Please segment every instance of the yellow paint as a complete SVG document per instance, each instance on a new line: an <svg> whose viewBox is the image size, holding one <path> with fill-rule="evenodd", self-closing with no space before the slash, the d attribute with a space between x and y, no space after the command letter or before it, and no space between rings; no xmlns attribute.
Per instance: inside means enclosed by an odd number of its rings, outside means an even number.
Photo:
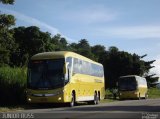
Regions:
<svg viewBox="0 0 160 119"><path fill-rule="evenodd" d="M120 99L125 99L134 98L135 99L140 97L141 98L145 98L147 94L148 88L147 87L147 83L144 82L146 82L146 79L139 76L134 75L129 75L126 77L133 77L134 76L136 79L137 85L137 89L133 91L119 91L119 95ZM145 80L143 83L144 84L140 84L138 80Z"/></svg>
<svg viewBox="0 0 160 119"><path fill-rule="evenodd" d="M75 91L76 100L79 99L81 98L79 97L83 97L84 100L86 96L86 100L87 102L87 97L93 97L95 92L100 93L100 99L104 99L105 92L104 81L104 75L103 77L99 77L87 75L81 74L72 74L70 78L70 81L63 87L58 89L48 90L35 90L27 89L27 99L30 100L28 99L32 100L27 102L32 103L64 103L69 102L71 101L71 97L72 91ZM55 59L71 57L73 58L77 58L91 63L102 66L102 65L87 58L78 54L71 52L63 51L59 51L61 52L46 52L37 54L32 57L31 60L35 60L50 59ZM49 95L54 94L54 96L44 96L46 97L40 96L34 96L35 94L39 95L40 94L44 94ZM66 74L67 68L66 70L64 69ZM64 68L66 68L65 66Z"/></svg>

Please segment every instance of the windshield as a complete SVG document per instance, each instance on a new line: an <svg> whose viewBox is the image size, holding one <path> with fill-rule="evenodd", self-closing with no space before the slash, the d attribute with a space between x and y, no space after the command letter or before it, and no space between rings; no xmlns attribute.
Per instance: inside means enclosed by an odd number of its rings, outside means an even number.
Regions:
<svg viewBox="0 0 160 119"><path fill-rule="evenodd" d="M64 78L63 69L64 63L64 59L53 59L51 60L42 60L30 61L28 68L28 88L35 89L51 89L58 88L64 86Z"/></svg>
<svg viewBox="0 0 160 119"><path fill-rule="evenodd" d="M120 90L123 91L121 90L126 91L132 91L137 89L137 85L135 77L121 77L123 78L119 78L119 83L118 84L119 90Z"/></svg>

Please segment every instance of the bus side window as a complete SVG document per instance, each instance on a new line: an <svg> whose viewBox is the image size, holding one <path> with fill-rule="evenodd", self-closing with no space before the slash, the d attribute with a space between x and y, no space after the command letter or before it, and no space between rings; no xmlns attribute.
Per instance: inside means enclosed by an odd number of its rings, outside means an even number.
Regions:
<svg viewBox="0 0 160 119"><path fill-rule="evenodd" d="M79 72L78 69L78 59L74 58L73 65L73 75Z"/></svg>

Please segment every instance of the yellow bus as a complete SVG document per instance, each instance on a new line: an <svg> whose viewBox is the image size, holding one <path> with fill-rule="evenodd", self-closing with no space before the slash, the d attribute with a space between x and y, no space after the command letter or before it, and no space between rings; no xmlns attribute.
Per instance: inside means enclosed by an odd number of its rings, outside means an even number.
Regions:
<svg viewBox="0 0 160 119"><path fill-rule="evenodd" d="M69 106L73 106L77 103L75 102L84 101L91 102L94 104L98 104L100 99L104 99L105 92L104 81L104 76L103 65L76 53L67 51L56 51L54 52L49 52L39 53L31 57L31 58L28 64L28 68L27 89L27 99L28 103L67 103L71 105Z"/></svg>
<svg viewBox="0 0 160 119"><path fill-rule="evenodd" d="M147 83L145 78L135 75L129 75L125 76L121 76L119 79L118 83L119 95L120 99L139 98L137 99L145 98L146 100L147 96Z"/></svg>

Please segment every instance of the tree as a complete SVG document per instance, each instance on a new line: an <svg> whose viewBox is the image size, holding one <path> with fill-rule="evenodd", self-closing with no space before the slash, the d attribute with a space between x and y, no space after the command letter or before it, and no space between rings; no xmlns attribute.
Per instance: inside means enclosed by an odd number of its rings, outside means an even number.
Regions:
<svg viewBox="0 0 160 119"><path fill-rule="evenodd" d="M106 50L105 46L100 45L96 45L92 47L91 46L91 50L94 55L96 61L101 62L99 63L103 63L105 54L106 52Z"/></svg>
<svg viewBox="0 0 160 119"><path fill-rule="evenodd" d="M10 58L10 54L12 50L13 52L16 48L16 45L14 41L13 35L13 31L9 29L11 28L10 27L14 25L15 24L15 20L14 16L10 15L2 14L0 12L0 66L5 64L9 64ZM0 3L7 4L13 4L14 2L14 0L0 0Z"/></svg>
<svg viewBox="0 0 160 119"><path fill-rule="evenodd" d="M54 45L59 45L59 43L61 36L62 35L59 34L55 35L52 39L51 43L56 44Z"/></svg>
<svg viewBox="0 0 160 119"><path fill-rule="evenodd" d="M18 44L18 46L16 50L16 52L12 52L12 64L18 66L22 66L27 64L29 58L33 55L37 53L51 51L53 51L55 47L54 46L51 42L51 34L47 32L42 32L38 27L34 26L31 26L26 28L24 27L20 27L12 29L14 30L14 36L16 44Z"/></svg>
<svg viewBox="0 0 160 119"><path fill-rule="evenodd" d="M72 43L68 45L68 48L70 51L77 52L78 48L78 47L77 43Z"/></svg>
<svg viewBox="0 0 160 119"><path fill-rule="evenodd" d="M64 51L69 50L68 44L67 40L63 37L60 37L59 44L59 50L66 50Z"/></svg>
<svg viewBox="0 0 160 119"><path fill-rule="evenodd" d="M81 39L78 44L78 47L81 48L86 49L90 49L90 46L87 40L85 39Z"/></svg>
<svg viewBox="0 0 160 119"><path fill-rule="evenodd" d="M68 44L67 40L64 38L60 36L62 35L58 34L56 35L52 38L51 43L55 46L55 50L58 51L63 50L67 50L68 48L67 44L68 46Z"/></svg>
<svg viewBox="0 0 160 119"><path fill-rule="evenodd" d="M62 46L63 47L67 47L67 43L68 44L66 39L62 37L60 40L60 42Z"/></svg>
<svg viewBox="0 0 160 119"><path fill-rule="evenodd" d="M77 45L77 51L76 52L91 59L94 60L95 60L93 53L91 51L91 47L86 39L81 39Z"/></svg>
<svg viewBox="0 0 160 119"><path fill-rule="evenodd" d="M14 2L14 0L0 0L0 3L7 4L13 4Z"/></svg>
<svg viewBox="0 0 160 119"><path fill-rule="evenodd" d="M158 83L159 77L155 77L156 74L148 74L149 70L152 68L153 68L155 67L151 65L157 60L152 60L150 61L143 62L145 63L145 67L146 71L145 77L147 81L148 85L148 87L151 87L155 85L156 83L157 81ZM146 56L147 56L147 55L146 54Z"/></svg>
<svg viewBox="0 0 160 119"><path fill-rule="evenodd" d="M103 62L104 67L106 82L106 88L111 88L116 87L116 82L117 84L118 79L120 76L129 75L135 75L144 76L144 74L148 73L149 69L145 66L145 61L140 58L141 57L136 54L131 54L127 52L117 50L119 49L115 47L110 47L108 51L106 52L105 59L104 64Z"/></svg>

